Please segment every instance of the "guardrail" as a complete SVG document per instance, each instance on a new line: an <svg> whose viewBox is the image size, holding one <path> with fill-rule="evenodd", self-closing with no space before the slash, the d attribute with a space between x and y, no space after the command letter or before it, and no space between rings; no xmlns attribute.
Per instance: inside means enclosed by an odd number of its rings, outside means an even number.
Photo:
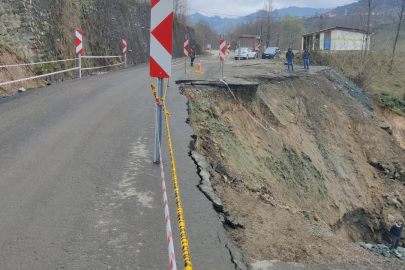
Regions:
<svg viewBox="0 0 405 270"><path fill-rule="evenodd" d="M17 64L1 65L0 69L4 68L8 68L26 66L42 65L49 64L72 61L78 61L77 67L67 69L49 73L15 80L4 82L0 82L0 86L31 80L50 76L54 75L73 71L78 70L78 74L80 79L82 76L82 70L90 70L99 69L117 66L124 65L125 69L127 66L127 56L128 48L126 38L122 39L123 52L123 56L87 56L83 55L83 30L76 30L76 54L79 56L76 58L43 62ZM121 58L120 63L102 66L94 67L90 67L82 68L82 59L110 59L112 58ZM121 61L123 57L125 61Z"/></svg>
<svg viewBox="0 0 405 270"><path fill-rule="evenodd" d="M31 80L41 78L48 77L54 75L73 71L78 70L79 72L79 78L81 78L81 74L82 70L90 70L106 68L111 67L125 65L126 67L126 55L122 56L82 56L78 58L67 59L42 62L30 63L16 64L0 65L0 69L4 69L18 67L34 66L52 64L79 60L77 67L67 69L40 75L24 78L14 80L5 82L0 82L0 86ZM116 64L94 67L82 68L82 63L80 58L85 59L106 59L121 58L125 58L125 61Z"/></svg>

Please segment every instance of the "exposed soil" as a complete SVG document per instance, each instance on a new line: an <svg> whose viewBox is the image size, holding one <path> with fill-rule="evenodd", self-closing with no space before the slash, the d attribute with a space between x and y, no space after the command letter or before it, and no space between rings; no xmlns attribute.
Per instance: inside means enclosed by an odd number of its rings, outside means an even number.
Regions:
<svg viewBox="0 0 405 270"><path fill-rule="evenodd" d="M21 67L0 68L0 82L5 82L35 76L32 70L27 66ZM45 81L41 79L35 79L37 80L32 80L0 86L0 97L17 93L20 88L30 89L31 88L37 88L45 85ZM0 65L7 65L22 64L25 62L19 58L13 53L4 47L0 46Z"/></svg>
<svg viewBox="0 0 405 270"><path fill-rule="evenodd" d="M405 117L402 116L395 113L390 110L382 110L378 109L377 111L379 115L381 115L382 119L391 126L394 135L402 147L403 148L405 149Z"/></svg>
<svg viewBox="0 0 405 270"><path fill-rule="evenodd" d="M211 183L224 205L226 214L240 221L244 226L229 230L238 248L255 260L280 260L291 262L318 264L362 261L383 263L385 259L376 256L351 243L358 241L385 243L389 238L389 228L395 218L404 213L405 152L394 135L402 133L401 126L397 125L393 135L378 126L384 120L356 100L327 68L314 68L309 72L304 72L298 68L296 74L286 74L284 66L272 64L267 61L256 60L235 62L226 71L227 80L238 99L253 117L269 128L266 130L258 125L232 97L226 88L217 83L183 83L181 89L189 99L190 123L196 134L195 148L210 163ZM207 76L194 78L205 79L215 76L214 68L209 69ZM242 81L257 83L258 87L247 86Z"/></svg>

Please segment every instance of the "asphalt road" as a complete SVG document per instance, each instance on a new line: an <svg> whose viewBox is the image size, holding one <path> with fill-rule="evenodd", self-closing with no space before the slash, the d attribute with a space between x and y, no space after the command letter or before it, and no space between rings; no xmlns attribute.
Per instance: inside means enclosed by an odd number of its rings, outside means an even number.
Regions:
<svg viewBox="0 0 405 270"><path fill-rule="evenodd" d="M169 269L159 166L152 162L154 137L155 104L149 84L156 81L149 77L149 67L145 65L66 82L28 91L0 101L0 270L42 269ZM180 65L173 68L173 76L167 99L168 110L173 114L170 121L192 259L195 269L234 269L229 252L225 246L229 240L211 204L197 188L200 180L193 162L188 155L188 147L193 133L186 121L188 117L186 98L180 94L174 80L183 74L184 66ZM170 166L166 139L164 139L164 161L178 269L183 269Z"/></svg>

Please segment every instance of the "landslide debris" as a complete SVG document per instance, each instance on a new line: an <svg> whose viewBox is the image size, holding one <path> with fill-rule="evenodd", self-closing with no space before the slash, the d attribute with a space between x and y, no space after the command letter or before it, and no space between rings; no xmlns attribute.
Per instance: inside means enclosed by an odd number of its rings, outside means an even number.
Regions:
<svg viewBox="0 0 405 270"><path fill-rule="evenodd" d="M249 73L242 64L234 65L227 80L238 101L234 100L224 84L200 80L196 82L182 81L181 90L189 99L190 124L196 133L194 149L206 159L211 183L216 194L222 200L223 210L231 219L240 222L243 226L226 226L236 245L246 254L256 260L272 260L316 264L356 261L378 262L383 259L354 244L359 241L387 244L392 219L404 213L405 151L396 137L379 127L379 123L384 120L374 112L369 100L357 91L355 95L349 93L351 88L341 82L331 70L326 68L314 68L308 73L286 74L281 67L267 66L262 63L249 66ZM244 106L252 116L263 124L268 130L261 127L243 110L240 104Z"/></svg>

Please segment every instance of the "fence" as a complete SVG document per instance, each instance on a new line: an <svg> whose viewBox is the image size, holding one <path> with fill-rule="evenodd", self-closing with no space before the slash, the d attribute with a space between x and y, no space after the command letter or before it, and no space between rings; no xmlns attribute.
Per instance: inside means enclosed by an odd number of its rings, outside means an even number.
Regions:
<svg viewBox="0 0 405 270"><path fill-rule="evenodd" d="M78 61L78 66L73 68L66 69L54 72L44 74L30 77L26 78L23 78L5 82L0 82L0 86L31 80L52 76L53 75L65 73L77 70L79 71L79 77L81 77L81 72L84 70L91 70L100 69L117 66L126 65L126 58L125 56L82 56L78 58L50 61L43 62L29 63L19 64L1 65L0 68L1 69L19 67L28 66L32 66L52 64L65 62L69 62ZM113 59L118 58L122 59L124 57L125 61L121 61L120 63L108 65L93 67L89 67L83 68L81 59Z"/></svg>
<svg viewBox="0 0 405 270"><path fill-rule="evenodd" d="M31 80L69 72L77 70L80 79L82 76L82 71L86 70L90 70L101 69L111 67L124 65L125 69L127 66L127 40L125 39L122 40L123 46L123 56L83 56L83 34L82 30L76 30L76 51L78 58L51 61L43 62L32 63L16 64L4 65L0 66L0 69L16 67L29 66L42 65L59 63L63 62L78 61L77 67L62 70L25 78L4 82L0 82L0 86ZM101 66L95 67L82 67L82 59L113 59L120 58L120 62L115 64ZM124 61L121 59L124 58Z"/></svg>

